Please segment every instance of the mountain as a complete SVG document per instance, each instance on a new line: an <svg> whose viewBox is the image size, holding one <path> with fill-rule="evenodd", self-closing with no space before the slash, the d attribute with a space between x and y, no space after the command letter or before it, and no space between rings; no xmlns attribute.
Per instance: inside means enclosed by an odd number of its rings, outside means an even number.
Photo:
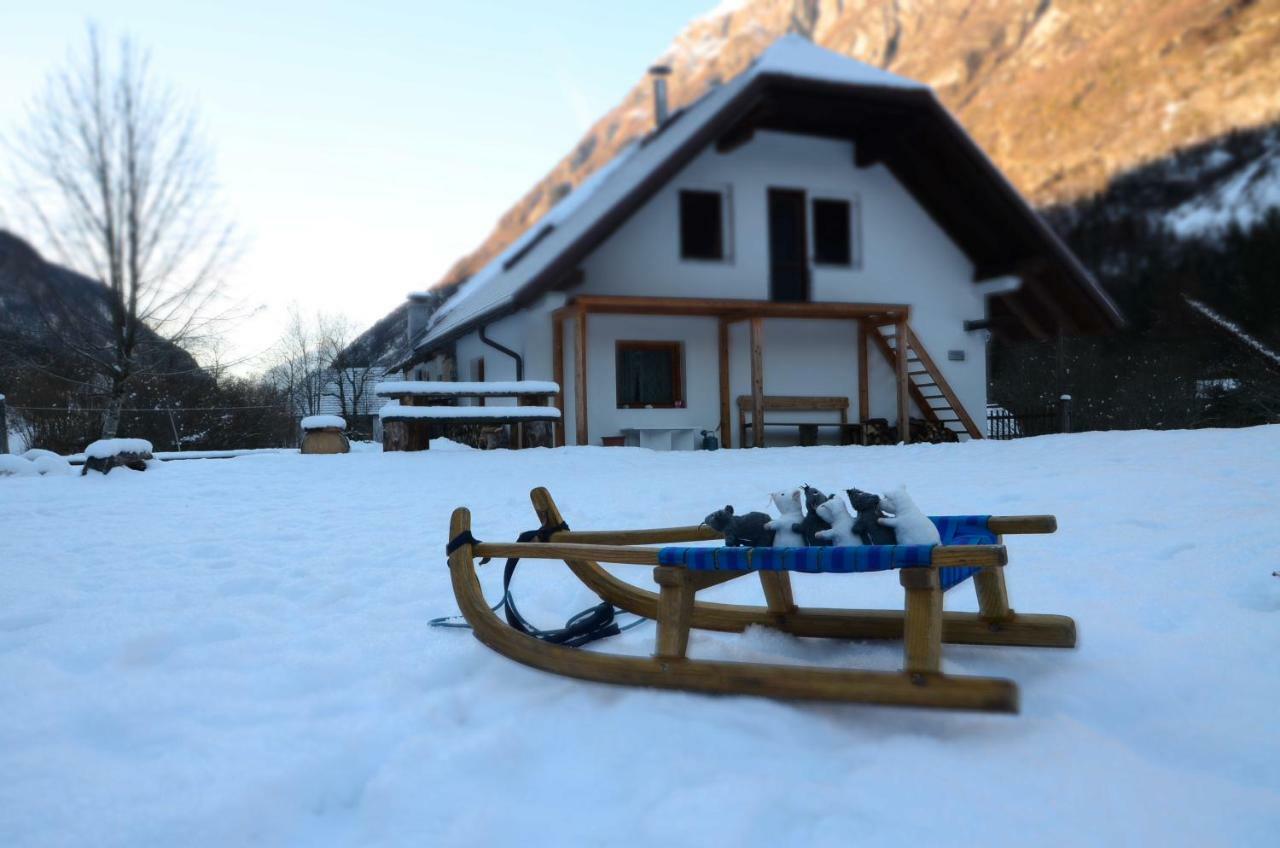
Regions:
<svg viewBox="0 0 1280 848"><path fill-rule="evenodd" d="M1142 0L1079 2L1056 0L747 0L725 3L691 22L657 61L671 66L670 99L676 109L740 72L779 35L796 31L825 47L932 85L945 103L1022 192L1040 206L1067 204L1103 189L1115 176L1236 130L1263 127L1280 119L1280 0ZM653 125L649 83L642 78L624 99L591 127L576 147L504 215L484 244L454 265L441 282L454 283L474 273L580 182Z"/></svg>
<svg viewBox="0 0 1280 848"><path fill-rule="evenodd" d="M43 259L26 241L0 228L0 377L10 384L21 381L24 385L46 371L77 381L93 382L93 370L66 349L67 341L86 351L107 351L113 340L107 288L100 282ZM192 355L144 327L138 347L140 371L202 374ZM65 392L67 383L64 379L59 390Z"/></svg>

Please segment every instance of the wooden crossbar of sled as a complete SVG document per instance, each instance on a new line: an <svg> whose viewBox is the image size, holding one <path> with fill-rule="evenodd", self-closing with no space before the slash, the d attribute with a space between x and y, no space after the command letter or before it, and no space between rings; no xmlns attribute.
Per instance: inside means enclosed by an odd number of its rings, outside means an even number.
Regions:
<svg viewBox="0 0 1280 848"><path fill-rule="evenodd" d="M720 536L705 525L620 531L562 531L551 534L546 542L458 544L449 557L452 584L461 611L480 642L511 659L542 670L591 681L712 693L1004 712L1018 711L1018 689L1011 680L941 673L942 643L1070 648L1076 644L1075 622L1067 616L1017 614L1009 607L1003 571L1007 558L1003 535L1055 532L1056 520L1051 516L990 517L986 523L997 544L936 546L927 553L927 560L899 570L905 598L903 610L855 610L800 608L794 603L788 570L701 570L663 563L659 548L635 546L714 540ZM515 630L496 615L485 600L476 571L476 557L513 557L564 561L574 574L606 602L658 623L653 657L619 656L550 644ZM902 639L905 663L900 673L691 659L686 655L690 628L739 633L754 624L799 636L853 639ZM698 590L753 573L759 574L766 606L750 606L697 601ZM943 612L940 573L958 567L971 568L980 608L978 613ZM658 592L649 592L614 576L599 565L603 562L651 566ZM530 495L543 527L561 527L564 519L546 488L536 488ZM470 538L471 516L461 507L451 515L450 539Z"/></svg>

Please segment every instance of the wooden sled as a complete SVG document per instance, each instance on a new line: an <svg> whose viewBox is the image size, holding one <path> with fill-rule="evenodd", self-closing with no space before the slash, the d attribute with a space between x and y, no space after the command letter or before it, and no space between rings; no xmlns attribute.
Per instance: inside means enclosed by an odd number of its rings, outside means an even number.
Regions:
<svg viewBox="0 0 1280 848"><path fill-rule="evenodd" d="M470 511L460 507L451 516L449 570L461 612L481 642L511 659L542 670L597 682L679 689L697 692L1003 712L1018 711L1017 685L1004 679L942 674L941 643L1074 648L1076 638L1074 621L1066 616L1016 614L1008 605L1003 570L1007 560L1003 534L1055 532L1056 520L1051 516L990 517L986 523L997 544L939 546L926 550L927 561L899 570L905 596L904 610L845 610L798 608L793 601L789 571L698 570L682 565L662 564L660 550L637 545L714 540L720 535L703 525L623 531L561 531L548 534L546 542L494 543L470 541ZM521 633L496 616L484 598L475 568L475 557L560 559L606 603L657 621L656 647L652 658L617 656L554 645ZM770 627L799 636L856 639L903 639L905 668L899 673L689 659L686 654L690 628L740 632L753 625ZM961 567L977 568L973 576L980 607L979 613L943 613L940 570ZM752 573L758 574L767 605L760 607L696 601L696 591ZM601 567L600 562L652 566L658 593L646 591L617 578ZM562 527L563 518L546 488L536 488L530 495L543 527Z"/></svg>

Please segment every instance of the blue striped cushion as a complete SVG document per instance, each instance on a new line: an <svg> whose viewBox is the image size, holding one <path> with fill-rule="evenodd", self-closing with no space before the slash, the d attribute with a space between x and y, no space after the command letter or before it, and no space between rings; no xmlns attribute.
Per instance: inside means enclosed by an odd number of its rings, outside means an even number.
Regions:
<svg viewBox="0 0 1280 848"><path fill-rule="evenodd" d="M876 546L765 548L727 547L664 547L659 550L659 562L663 565L682 566L694 571L793 571L805 573L860 573L930 565L932 545L877 545ZM987 528L987 516L944 516L931 518L939 530L943 544L995 544L995 536ZM979 569L966 567L940 568L941 586L946 590L970 577Z"/></svg>

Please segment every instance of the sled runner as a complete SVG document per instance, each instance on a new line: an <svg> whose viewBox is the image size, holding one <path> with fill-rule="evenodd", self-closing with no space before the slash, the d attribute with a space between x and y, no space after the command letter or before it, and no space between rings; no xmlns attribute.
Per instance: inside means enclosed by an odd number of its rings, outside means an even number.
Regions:
<svg viewBox="0 0 1280 848"><path fill-rule="evenodd" d="M1002 535L1055 532L1054 516L970 516L934 518L944 541L940 546L864 546L845 548L732 548L684 547L680 543L718 539L718 533L704 526L614 531L570 531L547 489L536 488L530 497L541 521L540 541L488 544L472 537L470 511L456 508L451 518L449 556L452 584L461 611L480 641L511 659L542 670L593 681L714 693L1006 712L1017 712L1018 687L1006 679L943 674L940 663L942 643L1068 648L1076 644L1075 624L1069 616L1016 614L1008 605L1003 570L1007 561ZM507 625L485 601L475 568L477 557L560 559L605 602L658 623L653 657L619 656L552 644ZM771 627L797 636L854 639L903 639L905 664L901 673L691 659L686 656L690 628L740 632L753 625ZM792 598L790 573L853 573L897 569L906 596L903 611L798 608ZM698 590L753 573L758 574L767 605L761 607L696 601ZM942 612L942 592L973 578L981 611L977 613ZM600 562L651 566L658 593L647 591L611 575Z"/></svg>

